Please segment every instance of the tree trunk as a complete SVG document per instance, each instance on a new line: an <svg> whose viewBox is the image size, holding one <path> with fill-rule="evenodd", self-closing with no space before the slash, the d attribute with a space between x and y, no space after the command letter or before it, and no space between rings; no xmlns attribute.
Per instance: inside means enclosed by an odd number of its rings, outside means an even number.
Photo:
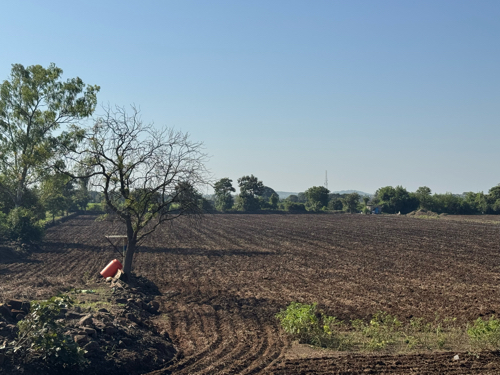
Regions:
<svg viewBox="0 0 500 375"><path fill-rule="evenodd" d="M123 271L127 277L130 276L131 271L132 267L133 258L136 248L136 240L134 234L133 227L130 219L126 220L127 234L127 248L125 254L124 260Z"/></svg>

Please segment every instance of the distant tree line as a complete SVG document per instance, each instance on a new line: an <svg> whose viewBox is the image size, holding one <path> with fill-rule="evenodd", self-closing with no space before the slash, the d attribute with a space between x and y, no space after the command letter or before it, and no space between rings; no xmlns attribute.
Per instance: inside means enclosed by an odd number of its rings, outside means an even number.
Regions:
<svg viewBox="0 0 500 375"><path fill-rule="evenodd" d="M395 214L406 214L419 209L438 213L457 214L500 214L500 184L491 188L487 194L470 192L459 194L446 193L442 194L432 194L431 189L425 186L418 188L416 192L409 192L402 186L388 186L378 189L373 196L361 195L357 193L343 194L332 193L326 188L322 186L314 186L303 192L280 199L277 193L271 188L266 186L253 175L238 178L239 194L233 195L236 190L229 178L223 178L214 184L215 193L212 199L208 200L207 204L218 211L239 211L280 210L292 212L309 212L342 211L352 213L371 213L377 206L382 213Z"/></svg>

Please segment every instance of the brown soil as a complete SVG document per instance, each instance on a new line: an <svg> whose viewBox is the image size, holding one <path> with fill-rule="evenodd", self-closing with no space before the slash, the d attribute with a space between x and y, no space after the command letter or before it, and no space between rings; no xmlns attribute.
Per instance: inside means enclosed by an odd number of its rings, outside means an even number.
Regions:
<svg viewBox="0 0 500 375"><path fill-rule="evenodd" d="M167 330L179 350L178 362L153 374L214 374L301 373L305 374L340 373L418 373L477 374L500 373L500 356L494 352L482 352L478 357L459 352L460 361L453 361L454 352L401 355L396 356L337 353L314 350L301 356L280 329L274 315L292 301L316 303L329 314L345 320L360 318L368 319L380 309L405 320L413 316L434 319L436 313L443 317L455 317L462 323L500 313L500 296L498 292L500 255L498 224L450 220L421 220L400 216L350 215L212 215L199 223L182 219L158 229L143 245L135 257L135 271L151 280L159 289L162 315L153 320L158 330ZM49 296L62 287L82 284L118 255L105 240L104 235L123 234L122 224L115 222L95 222L93 216L81 215L48 230L45 244L28 256L17 259L0 259L0 302L12 298L37 298Z"/></svg>

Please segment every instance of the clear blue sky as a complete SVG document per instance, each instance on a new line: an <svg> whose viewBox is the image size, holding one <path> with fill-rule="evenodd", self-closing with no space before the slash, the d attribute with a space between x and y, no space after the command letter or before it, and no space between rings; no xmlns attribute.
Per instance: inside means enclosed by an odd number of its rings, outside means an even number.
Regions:
<svg viewBox="0 0 500 375"><path fill-rule="evenodd" d="M324 173L328 170L330 190L355 189L373 193L378 187L402 185L412 192L424 184L436 192L486 191L500 181L500 1L422 1L232 1L37 1L2 2L0 80L8 78L12 63L48 65L51 61L64 70L64 78L79 76L87 83L100 85L99 102L122 105L134 103L141 107L144 120L190 132L193 140L203 141L211 157L208 166L216 178L228 177L235 180L245 174L254 174L275 190L301 191L324 182Z"/></svg>

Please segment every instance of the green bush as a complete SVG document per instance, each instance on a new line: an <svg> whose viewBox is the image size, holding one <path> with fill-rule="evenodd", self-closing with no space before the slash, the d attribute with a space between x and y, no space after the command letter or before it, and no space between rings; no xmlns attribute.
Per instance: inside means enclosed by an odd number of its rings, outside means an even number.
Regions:
<svg viewBox="0 0 500 375"><path fill-rule="evenodd" d="M302 203L300 203L285 201L285 210L291 212L306 212L306 208L304 204Z"/></svg>
<svg viewBox="0 0 500 375"><path fill-rule="evenodd" d="M38 219L32 211L23 207L18 207L11 210L7 218L7 224L9 232L9 238L23 242L37 242L43 239L44 231L43 227L39 224Z"/></svg>
<svg viewBox="0 0 500 375"><path fill-rule="evenodd" d="M492 316L489 320L484 320L480 318L477 319L472 326L467 329L467 333L470 339L472 346L479 349L485 349L498 350L500 347L500 320L496 319Z"/></svg>
<svg viewBox="0 0 500 375"><path fill-rule="evenodd" d="M17 339L13 343L13 355L19 355L25 362L29 362L36 358L41 359L48 367L54 371L62 369L68 370L83 367L86 363L84 356L84 350L78 347L71 336L64 334L65 328L63 324L57 321L61 313L61 308L66 308L73 304L72 299L66 295L59 295L46 301L38 302L32 301L29 314L22 320L18 324L19 331Z"/></svg>
<svg viewBox="0 0 500 375"><path fill-rule="evenodd" d="M323 347L337 347L339 350L343 343L335 333L335 326L342 324L334 317L328 316L317 310L317 302L310 305L296 302L292 302L286 309L279 312L276 316L285 332L292 335L302 343L306 343Z"/></svg>

